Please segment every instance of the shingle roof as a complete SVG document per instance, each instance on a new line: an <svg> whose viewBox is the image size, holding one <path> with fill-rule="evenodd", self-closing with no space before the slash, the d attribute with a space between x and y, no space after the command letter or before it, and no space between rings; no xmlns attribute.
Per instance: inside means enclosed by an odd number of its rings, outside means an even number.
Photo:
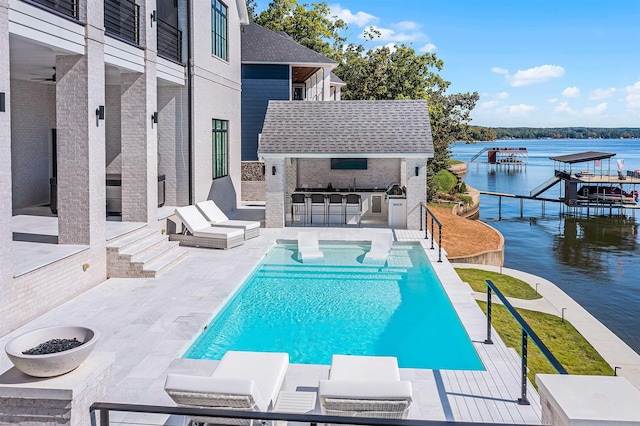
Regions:
<svg viewBox="0 0 640 426"><path fill-rule="evenodd" d="M331 84L342 85L346 85L346 83L336 75L332 72L330 74L330 82Z"/></svg>
<svg viewBox="0 0 640 426"><path fill-rule="evenodd" d="M433 143L428 112L427 102L420 100L397 100L395 101L270 101L265 118L258 151L259 156L276 156L283 154L300 156L339 157L351 156L356 157L377 156L390 158L412 156L433 157Z"/></svg>
<svg viewBox="0 0 640 426"><path fill-rule="evenodd" d="M300 64L332 64L337 65L336 62L308 48L301 45L288 36L270 30L255 23L251 23L247 26L243 26L241 36L241 59L243 63Z"/></svg>

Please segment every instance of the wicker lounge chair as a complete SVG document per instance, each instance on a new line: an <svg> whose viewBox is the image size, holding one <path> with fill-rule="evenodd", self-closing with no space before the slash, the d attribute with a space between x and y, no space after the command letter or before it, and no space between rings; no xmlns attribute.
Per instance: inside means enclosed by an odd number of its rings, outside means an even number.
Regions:
<svg viewBox="0 0 640 426"><path fill-rule="evenodd" d="M320 380L319 385L319 398L323 414L354 417L401 418L406 418L412 399L412 390L410 381L401 381L396 357L333 355L329 376L329 380Z"/></svg>
<svg viewBox="0 0 640 426"><path fill-rule="evenodd" d="M319 247L318 234L314 231L309 231L305 232L298 232L298 257L302 262L321 259L323 258L323 254Z"/></svg>
<svg viewBox="0 0 640 426"><path fill-rule="evenodd" d="M196 203L196 207L209 222L213 225L226 227L243 229L245 240L259 236L260 222L256 221L234 220L230 220L220 208L211 199L206 201Z"/></svg>
<svg viewBox="0 0 640 426"><path fill-rule="evenodd" d="M278 394L283 386L289 362L289 357L287 353L263 352L248 352L228 351L210 376L199 376L176 374L168 374L165 383L165 390L178 406L189 407L215 408L225 410L260 411L266 412L272 409ZM192 417L193 422L201 422L221 424L230 424L261 425L260 421L254 420L213 418L207 417Z"/></svg>
<svg viewBox="0 0 640 426"><path fill-rule="evenodd" d="M172 234L169 239L172 241L179 241L181 245L199 247L228 249L243 244L245 239L243 230L235 228L212 226L209 223L202 215L194 205L176 208L175 213L182 222L185 228L182 234Z"/></svg>
<svg viewBox="0 0 640 426"><path fill-rule="evenodd" d="M391 233L387 232L376 232L372 238L370 251L366 253L362 263L365 264L384 265L386 262L393 243L393 238Z"/></svg>

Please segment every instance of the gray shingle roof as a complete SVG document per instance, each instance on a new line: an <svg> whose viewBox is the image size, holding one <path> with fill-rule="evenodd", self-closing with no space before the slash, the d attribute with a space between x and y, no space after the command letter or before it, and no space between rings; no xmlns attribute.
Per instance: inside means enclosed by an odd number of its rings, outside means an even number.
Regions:
<svg viewBox="0 0 640 426"><path fill-rule="evenodd" d="M397 100L388 101L270 101L265 118L258 151L260 156L278 156L282 154L309 156L360 156L403 157L412 156L433 157L433 143L426 100Z"/></svg>
<svg viewBox="0 0 640 426"><path fill-rule="evenodd" d="M248 26L243 26L241 36L241 59L243 63L312 64L337 64L336 62L308 48L301 45L288 36L275 32L251 22Z"/></svg>

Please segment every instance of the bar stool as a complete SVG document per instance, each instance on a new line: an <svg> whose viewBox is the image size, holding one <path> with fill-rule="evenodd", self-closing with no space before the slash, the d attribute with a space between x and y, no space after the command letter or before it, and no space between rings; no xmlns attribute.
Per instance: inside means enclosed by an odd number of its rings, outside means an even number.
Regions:
<svg viewBox="0 0 640 426"><path fill-rule="evenodd" d="M343 209L343 196L340 194L330 194L328 197L328 220L329 224L344 224L343 220L345 217ZM331 218L338 218L335 222Z"/></svg>
<svg viewBox="0 0 640 426"><path fill-rule="evenodd" d="M350 224L354 221L359 227L361 222L361 210L362 212L361 203L361 196L358 194L346 194L345 217L345 224Z"/></svg>
<svg viewBox="0 0 640 426"><path fill-rule="evenodd" d="M315 193L310 195L311 205L311 225L314 221L314 217L322 216L322 223L326 225L326 216L327 212L326 207L325 196L326 195L322 194Z"/></svg>
<svg viewBox="0 0 640 426"><path fill-rule="evenodd" d="M292 203L291 204L291 226L295 221L296 215L298 218L298 222L305 226L307 219L307 208L306 195L301 193L293 193L291 196Z"/></svg>

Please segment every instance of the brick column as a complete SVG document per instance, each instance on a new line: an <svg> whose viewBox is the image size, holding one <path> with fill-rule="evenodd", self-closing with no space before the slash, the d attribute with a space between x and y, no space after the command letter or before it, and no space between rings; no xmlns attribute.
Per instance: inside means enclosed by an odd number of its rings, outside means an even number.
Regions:
<svg viewBox="0 0 640 426"><path fill-rule="evenodd" d="M152 123L152 115L158 111L157 96L157 71L156 32L157 24L151 27L150 16L156 5L155 0L149 0L140 4L141 43L146 46L145 53L145 72L141 74L122 74L121 121L122 195L122 220L152 223L156 221L158 205L157 182L158 171L157 158L158 147L157 140L157 124Z"/></svg>
<svg viewBox="0 0 640 426"><path fill-rule="evenodd" d="M10 96L10 63L8 54L1 54L0 59L0 93L4 94L4 100L5 112L0 111L0 242L0 289L0 301L4 301L3 292L4 288L11 285L13 275L11 257L12 233L11 221L12 213L12 192L11 163L11 119ZM0 0L0 52L9 52L8 9L8 0ZM0 329L4 328L0 324Z"/></svg>
<svg viewBox="0 0 640 426"><path fill-rule="evenodd" d="M265 161L265 178L266 182L265 205L265 227L270 228L283 228L285 223L285 205L286 181L285 158L267 158ZM272 173L275 166L275 175Z"/></svg>
<svg viewBox="0 0 640 426"><path fill-rule="evenodd" d="M407 216L407 229L411 229L416 230L420 229L420 203L426 203L426 176L427 158L407 158L402 161L405 165L404 170L404 174L406 178ZM416 177L416 167L418 167L419 174Z"/></svg>

